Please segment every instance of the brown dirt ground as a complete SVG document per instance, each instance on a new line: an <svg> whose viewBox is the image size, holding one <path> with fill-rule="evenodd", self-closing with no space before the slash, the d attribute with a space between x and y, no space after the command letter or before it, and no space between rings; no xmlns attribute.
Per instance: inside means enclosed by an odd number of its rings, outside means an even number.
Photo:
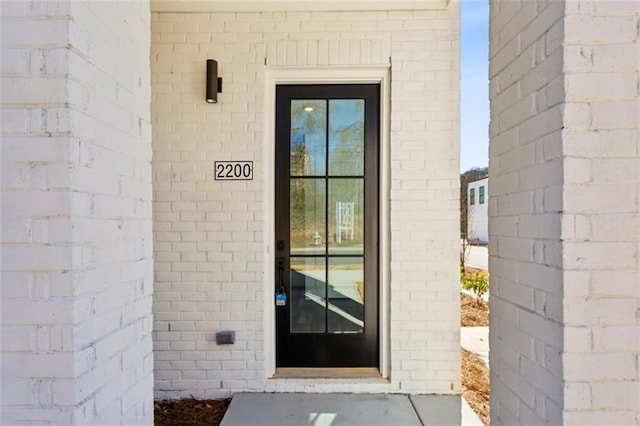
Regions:
<svg viewBox="0 0 640 426"><path fill-rule="evenodd" d="M465 327L484 326L489 326L489 308L487 303L482 300L478 303L475 298L461 292L461 326Z"/></svg>
<svg viewBox="0 0 640 426"><path fill-rule="evenodd" d="M230 403L231 399L217 400L205 400L188 399L177 401L157 401L154 406L155 426L202 425L219 425ZM485 425L489 425L489 370L480 357L473 353L461 348L462 364L462 394L465 399L482 420ZM489 325L488 308L486 303L478 305L473 297L463 294L461 296L462 326L485 326Z"/></svg>
<svg viewBox="0 0 640 426"><path fill-rule="evenodd" d="M462 395L486 426L490 424L489 411L489 369L480 357L473 353L461 348L462 364ZM476 326L489 326L489 308L487 303L481 300L479 304L475 298L461 293L461 326L469 327Z"/></svg>
<svg viewBox="0 0 640 426"><path fill-rule="evenodd" d="M154 426L183 426L192 425L196 426L205 425L219 425L230 403L231 399L217 400L206 400L187 399L175 401L156 401L154 405Z"/></svg>
<svg viewBox="0 0 640 426"><path fill-rule="evenodd" d="M489 369L478 355L461 348L462 362L462 395L472 409L480 418L483 423L487 426L490 424L489 409Z"/></svg>

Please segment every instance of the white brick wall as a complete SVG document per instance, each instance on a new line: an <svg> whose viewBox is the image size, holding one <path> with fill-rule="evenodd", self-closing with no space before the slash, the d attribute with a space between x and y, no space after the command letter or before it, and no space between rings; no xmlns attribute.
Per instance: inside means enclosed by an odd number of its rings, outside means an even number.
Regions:
<svg viewBox="0 0 640 426"><path fill-rule="evenodd" d="M562 98L562 56L561 48L564 2L539 2L534 0L525 2L495 1L491 3L490 52L490 95L491 99L490 156L489 240L491 283L491 329L490 333L491 409L492 423L509 425L522 424L561 423L563 402L561 353L563 349L562 328L562 258L560 241L562 166L561 150Z"/></svg>
<svg viewBox="0 0 640 426"><path fill-rule="evenodd" d="M75 424L143 424L152 422L152 375L151 308L152 280L150 98L148 53L149 49L149 5L144 3L98 3L26 1L4 1L0 4L2 16L2 243L2 318L1 323L2 423Z"/></svg>
<svg viewBox="0 0 640 426"><path fill-rule="evenodd" d="M640 101L638 63L640 56L640 8L632 1L604 2L582 2L567 2L565 22L565 128L563 132L564 175L562 236L565 273L564 324L564 419L567 424L636 424L640 423L640 244Z"/></svg>
<svg viewBox="0 0 640 426"><path fill-rule="evenodd" d="M458 232L458 3L453 0L447 10L430 11L198 13L152 13L152 68L154 144L155 322L156 398L221 397L240 390L456 393L460 391L458 276L457 268ZM391 212L390 355L390 382L378 381L266 380L264 335L270 335L263 324L265 295L263 262L265 222L263 184L262 134L265 66L387 66L392 58L391 104L391 184L390 193ZM256 173L252 182L214 182L212 165L215 160L254 160ZM205 59L217 59L224 87L215 106L204 102ZM211 340L214 332L225 329L237 330L237 344L219 347Z"/></svg>
<svg viewBox="0 0 640 426"><path fill-rule="evenodd" d="M410 246L419 260L456 258L455 204L457 107L456 4L446 12L156 14L154 55L157 211L158 326L168 330L157 331L159 396L224 395L239 389L311 392L458 391L457 314L442 304L456 305L455 262L420 265L403 248ZM149 156L148 77L146 60L148 12L146 4L4 1L0 5L2 20L2 328L2 423L148 423L151 419ZM492 410L494 423L630 424L639 422L638 285L638 8L630 1L494 1L492 9L491 227L492 231ZM393 57L392 180L391 384L376 381L264 380L261 312L262 194L257 185L222 191L200 167L201 152L251 154L260 165L262 57L271 65L386 64L386 55ZM200 102L203 59L215 54L227 61L227 105L203 108ZM203 337L217 326L240 329L240 343L231 350L214 348ZM403 209L422 212L424 221L403 222ZM247 226L228 226L231 219Z"/></svg>
<svg viewBox="0 0 640 426"><path fill-rule="evenodd" d="M640 363L639 272L638 257L640 230L638 188L640 181L638 76L637 71L639 10L631 1L566 1L493 2L491 12L491 115L490 177L492 186L490 204L490 267L492 275L491 319L491 380L492 424L635 424L640 422Z"/></svg>

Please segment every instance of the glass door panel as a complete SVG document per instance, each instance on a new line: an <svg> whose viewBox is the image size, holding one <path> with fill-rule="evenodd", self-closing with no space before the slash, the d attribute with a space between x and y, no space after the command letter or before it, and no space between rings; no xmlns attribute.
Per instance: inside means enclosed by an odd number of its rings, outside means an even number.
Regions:
<svg viewBox="0 0 640 426"><path fill-rule="evenodd" d="M326 136L327 132L326 119L326 100L292 100L291 105L290 168L292 176L324 176L326 169Z"/></svg>
<svg viewBox="0 0 640 426"><path fill-rule="evenodd" d="M339 254L343 255L364 254L364 179L329 178L329 235L333 238L329 247L329 254Z"/></svg>
<svg viewBox="0 0 640 426"><path fill-rule="evenodd" d="M365 324L364 309L365 292L364 267L363 257L335 257L329 259L328 288L328 333L363 333Z"/></svg>
<svg viewBox="0 0 640 426"><path fill-rule="evenodd" d="M335 176L364 176L364 118L365 104L363 99L329 100L329 174Z"/></svg>
<svg viewBox="0 0 640 426"><path fill-rule="evenodd" d="M324 254L325 250L326 214L326 183L324 179L306 178L296 178L290 180L290 242L292 255L313 254Z"/></svg>
<svg viewBox="0 0 640 426"><path fill-rule="evenodd" d="M290 273L291 291L291 332L322 333L326 332L326 266L325 257L320 258L291 258L291 269Z"/></svg>

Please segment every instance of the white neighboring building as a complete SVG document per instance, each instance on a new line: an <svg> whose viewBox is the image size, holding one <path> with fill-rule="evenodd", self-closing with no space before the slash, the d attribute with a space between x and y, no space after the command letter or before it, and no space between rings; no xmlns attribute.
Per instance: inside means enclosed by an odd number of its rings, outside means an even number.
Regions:
<svg viewBox="0 0 640 426"><path fill-rule="evenodd" d="M467 196L468 204L467 215L468 219L467 224L467 228L468 240L473 242L477 241L481 243L488 243L489 239L488 226L488 188L489 178L485 178L468 183Z"/></svg>

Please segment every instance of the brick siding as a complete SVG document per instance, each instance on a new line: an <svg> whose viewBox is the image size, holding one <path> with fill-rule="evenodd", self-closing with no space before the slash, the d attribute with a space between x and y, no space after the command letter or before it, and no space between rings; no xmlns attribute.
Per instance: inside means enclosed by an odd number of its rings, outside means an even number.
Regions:
<svg viewBox="0 0 640 426"><path fill-rule="evenodd" d="M156 398L219 397L243 390L456 393L460 391L458 278L457 263L458 239L458 4L453 1L447 10L430 11L207 13L152 13L152 64L154 148L155 316ZM265 67L310 66L389 66L391 60L391 161L391 187L388 195L391 205L390 382L299 380L267 380L265 371L264 318L265 288L264 252L265 206L262 135ZM214 160L254 160L256 173L251 182L216 182L213 178ZM204 103L205 59L217 59L224 84L216 105ZM237 331L236 345L216 347L211 336L223 328Z"/></svg>
<svg viewBox="0 0 640 426"><path fill-rule="evenodd" d="M139 52L149 51L149 5L142 3L87 4L78 2L4 1L0 4L2 17L2 330L1 334L2 404L0 423L77 424L136 424L152 422L152 278L150 80L148 58Z"/></svg>
<svg viewBox="0 0 640 426"><path fill-rule="evenodd" d="M491 3L491 127L490 162L491 380L492 424L631 424L639 422L639 330L638 244L640 237L638 189L640 164L638 157L638 9L633 2L623 1L497 1Z"/></svg>

